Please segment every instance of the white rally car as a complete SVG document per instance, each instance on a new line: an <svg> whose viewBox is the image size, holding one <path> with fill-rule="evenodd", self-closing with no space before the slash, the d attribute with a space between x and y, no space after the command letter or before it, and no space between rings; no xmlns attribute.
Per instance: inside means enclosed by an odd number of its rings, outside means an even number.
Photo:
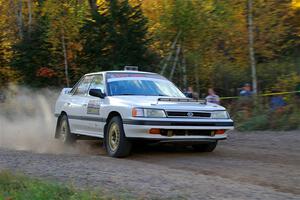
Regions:
<svg viewBox="0 0 300 200"><path fill-rule="evenodd" d="M226 139L226 131L234 128L233 123L224 107L218 105L195 100L188 98L171 82L162 76L154 73L134 71L108 71L86 74L77 82L73 88L64 88L59 96L55 106L55 115L58 119L55 137L60 139L65 143L72 143L87 136L103 139L105 148L110 156L115 157L123 157L130 154L133 141L144 140L151 142L165 143L176 142L192 146L196 150L210 152L214 150L218 141Z"/></svg>

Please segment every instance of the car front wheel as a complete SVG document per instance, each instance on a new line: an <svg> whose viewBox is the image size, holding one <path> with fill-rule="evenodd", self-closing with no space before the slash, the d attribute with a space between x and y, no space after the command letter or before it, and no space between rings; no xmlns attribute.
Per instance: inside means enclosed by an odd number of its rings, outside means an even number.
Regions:
<svg viewBox="0 0 300 200"><path fill-rule="evenodd" d="M114 116L110 121L108 125L107 130L105 136L105 147L107 152L109 156L119 158L128 156L130 154L132 146L131 142L125 137L122 120L119 116Z"/></svg>

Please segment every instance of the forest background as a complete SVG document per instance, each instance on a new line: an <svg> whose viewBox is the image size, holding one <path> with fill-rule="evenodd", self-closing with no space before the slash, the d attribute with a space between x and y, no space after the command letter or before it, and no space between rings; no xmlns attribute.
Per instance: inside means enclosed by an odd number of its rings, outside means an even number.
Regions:
<svg viewBox="0 0 300 200"><path fill-rule="evenodd" d="M263 94L273 92L287 92L299 90L300 78L300 1L295 0L178 0L0 0L0 90L12 83L37 88L51 87L55 88L71 86L85 73L98 71L122 69L126 65L139 66L140 70L150 71L160 73L174 82L182 89L191 86L204 98L208 87L213 87L220 96L237 96L244 83L257 83L257 94ZM241 121L240 127L259 129L273 128L277 129L294 129L300 126L299 102L296 94L284 95L288 107L279 113L282 124L278 123L271 112L265 97L249 111L232 109L237 121ZM225 100L222 102L232 108L238 100Z"/></svg>

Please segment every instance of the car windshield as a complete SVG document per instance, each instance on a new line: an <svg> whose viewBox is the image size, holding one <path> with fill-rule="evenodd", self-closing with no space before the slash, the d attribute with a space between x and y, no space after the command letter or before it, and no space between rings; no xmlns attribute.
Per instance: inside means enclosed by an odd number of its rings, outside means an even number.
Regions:
<svg viewBox="0 0 300 200"><path fill-rule="evenodd" d="M108 79L108 87L109 93L111 96L120 95L130 95L153 96L158 96L177 97L181 97L181 98L185 97L184 95L174 84L167 80L162 77L155 78L139 77L125 77L121 78L116 78Z"/></svg>

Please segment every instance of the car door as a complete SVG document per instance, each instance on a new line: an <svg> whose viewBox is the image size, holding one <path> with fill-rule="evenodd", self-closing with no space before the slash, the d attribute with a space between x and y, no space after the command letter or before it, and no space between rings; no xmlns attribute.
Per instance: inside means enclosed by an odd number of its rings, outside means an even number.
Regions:
<svg viewBox="0 0 300 200"><path fill-rule="evenodd" d="M99 98L100 97L95 97L88 95L88 103L86 111L86 118L89 119L90 127L89 125L88 130L91 134L99 136L103 136L103 133L104 121L101 117L101 104L103 104L103 99ZM101 89L102 92L105 92L105 87L103 74L95 74L92 81L91 82L89 89Z"/></svg>
<svg viewBox="0 0 300 200"><path fill-rule="evenodd" d="M87 123L87 119L85 119L85 116L89 98L88 95L88 90L90 85L93 78L93 76L89 75L84 77L83 77L79 84L77 86L74 90L71 97L70 98L69 104L68 115L71 131L75 133L83 133L87 131L88 129L89 124Z"/></svg>

